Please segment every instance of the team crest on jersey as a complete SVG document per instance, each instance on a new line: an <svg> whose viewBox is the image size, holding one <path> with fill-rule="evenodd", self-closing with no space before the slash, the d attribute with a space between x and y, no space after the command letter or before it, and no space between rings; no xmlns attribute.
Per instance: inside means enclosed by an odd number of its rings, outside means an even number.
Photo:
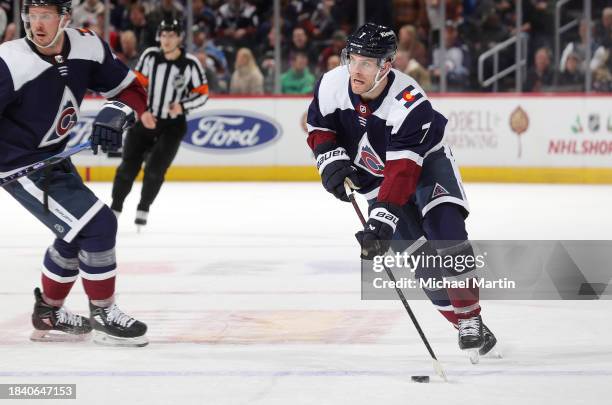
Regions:
<svg viewBox="0 0 612 405"><path fill-rule="evenodd" d="M366 131L362 137L361 141L360 141L354 163L358 166L364 169L375 176L382 177L384 176L384 164L383 162L369 142Z"/></svg>
<svg viewBox="0 0 612 405"><path fill-rule="evenodd" d="M434 199L440 196L445 195L449 195L450 193L442 186L438 183L436 183L433 190L431 197L431 199Z"/></svg>
<svg viewBox="0 0 612 405"><path fill-rule="evenodd" d="M65 87L64 93L56 116L54 122L45 135L39 145L39 148L45 147L62 141L76 124L78 120L79 108L76 99L71 91L68 87Z"/></svg>

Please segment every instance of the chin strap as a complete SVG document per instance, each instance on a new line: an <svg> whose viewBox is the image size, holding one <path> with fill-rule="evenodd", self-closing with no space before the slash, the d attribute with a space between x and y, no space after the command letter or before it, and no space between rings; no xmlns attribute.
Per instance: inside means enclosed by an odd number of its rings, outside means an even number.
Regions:
<svg viewBox="0 0 612 405"><path fill-rule="evenodd" d="M386 73L385 73L381 76L382 67L377 73L373 84L371 88L367 91L362 94L362 96L366 96L366 97L378 87L387 76L391 69L388 69Z"/></svg>
<svg viewBox="0 0 612 405"><path fill-rule="evenodd" d="M55 36L51 42L47 45L43 46L36 42L32 33L31 28L26 30L26 35L27 39L31 41L35 45L40 48L46 49L54 46L69 23L69 19L65 19L66 15L64 13L60 19L57 32Z"/></svg>

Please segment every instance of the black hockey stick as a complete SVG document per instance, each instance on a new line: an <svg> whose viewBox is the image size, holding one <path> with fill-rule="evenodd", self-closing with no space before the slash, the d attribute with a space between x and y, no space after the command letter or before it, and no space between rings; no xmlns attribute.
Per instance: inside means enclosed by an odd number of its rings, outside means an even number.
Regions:
<svg viewBox="0 0 612 405"><path fill-rule="evenodd" d="M58 163L83 150L91 147L91 141L87 141L85 142L65 150L55 155L38 162L36 162L9 172L2 177L0 177L0 187L2 187L32 173Z"/></svg>
<svg viewBox="0 0 612 405"><path fill-rule="evenodd" d="M395 290L404 306L416 329L428 351L433 361L433 367L435 371L444 381L448 381L444 370L422 329L408 302L400 288L395 285L397 285L395 277L388 267L383 264L383 267L388 277L393 283L395 287ZM362 224L365 228L366 221L355 199L353 188L345 181L345 187L346 193Z"/></svg>

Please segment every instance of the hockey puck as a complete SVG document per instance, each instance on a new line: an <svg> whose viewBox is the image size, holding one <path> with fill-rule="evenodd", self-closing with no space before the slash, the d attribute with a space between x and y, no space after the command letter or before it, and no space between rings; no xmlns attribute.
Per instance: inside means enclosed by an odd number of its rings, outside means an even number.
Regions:
<svg viewBox="0 0 612 405"><path fill-rule="evenodd" d="M411 380L415 382L422 383L429 383L429 376L411 376Z"/></svg>

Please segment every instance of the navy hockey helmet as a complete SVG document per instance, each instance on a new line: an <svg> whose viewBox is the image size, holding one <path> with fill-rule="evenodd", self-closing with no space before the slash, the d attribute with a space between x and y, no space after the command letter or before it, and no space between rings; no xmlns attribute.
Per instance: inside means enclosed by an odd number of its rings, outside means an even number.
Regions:
<svg viewBox="0 0 612 405"><path fill-rule="evenodd" d="M385 26L376 24L368 21L347 38L347 44L342 56L348 58L351 54L355 54L378 59L381 63L387 61L393 61L397 51L397 39L393 30Z"/></svg>
<svg viewBox="0 0 612 405"><path fill-rule="evenodd" d="M67 15L71 14L72 10L72 0L23 0L23 4L22 13L28 14L29 7L42 6L57 6L59 15Z"/></svg>
<svg viewBox="0 0 612 405"><path fill-rule="evenodd" d="M23 4L21 12L21 16L26 33L27 38L36 45L42 48L47 48L53 46L59 38L63 31L70 22L68 17L71 15L72 9L72 0L23 0ZM29 14L30 7L36 7L38 6L55 6L61 18L55 38L48 45L43 46L35 42L32 36L31 25Z"/></svg>

